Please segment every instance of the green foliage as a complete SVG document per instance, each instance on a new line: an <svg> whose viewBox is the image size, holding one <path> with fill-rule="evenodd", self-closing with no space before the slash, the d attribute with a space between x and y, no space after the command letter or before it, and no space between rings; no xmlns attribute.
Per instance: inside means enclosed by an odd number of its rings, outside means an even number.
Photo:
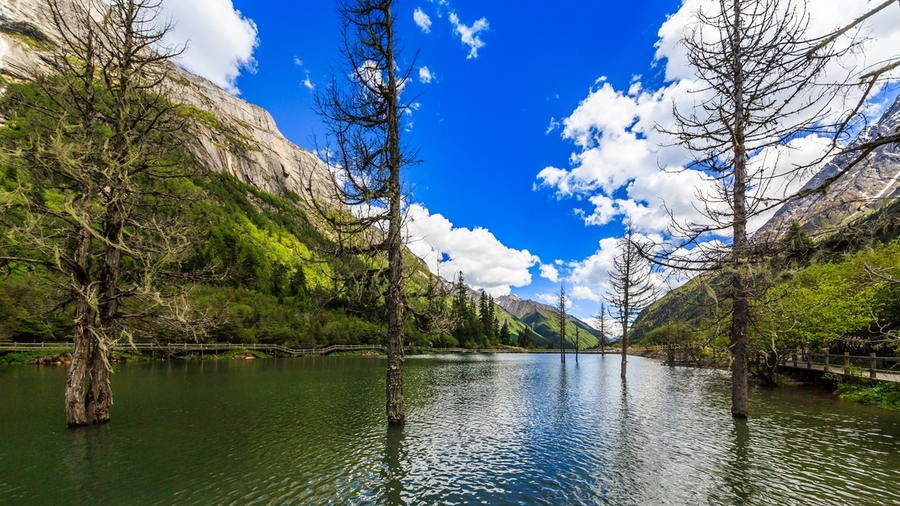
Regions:
<svg viewBox="0 0 900 506"><path fill-rule="evenodd" d="M852 337L867 339L881 326L896 328L898 321L897 285L871 278L866 268L890 268L900 264L900 243L892 242L836 258L832 261L810 265L770 289L764 299L755 305L757 316L757 345L763 349L783 350L804 347L820 350L828 349L841 339Z"/></svg>
<svg viewBox="0 0 900 506"><path fill-rule="evenodd" d="M900 284L890 279L900 279L900 239L884 225L897 220L886 220L883 211L878 220L868 217L841 234L829 237L826 242L815 244L797 227L793 227L782 241L779 256L771 258L769 265L760 267L755 275L761 287L751 306L752 320L749 337L751 347L758 351L780 355L799 348L818 350L848 346L843 340L850 338L859 344L882 341L884 332L896 332L900 327ZM724 345L727 341L726 331L729 327L730 300L727 296L726 276L712 272L700 276L668 294L641 315L635 327L635 333L646 334L660 331L669 319L687 323L691 328L700 329L702 339L712 344ZM900 207L892 206L888 209L896 215Z"/></svg>
<svg viewBox="0 0 900 506"><path fill-rule="evenodd" d="M505 345L511 345L511 337L510 333L509 326L505 321L500 329L499 338L500 344Z"/></svg>
<svg viewBox="0 0 900 506"><path fill-rule="evenodd" d="M32 364L43 358L55 357L71 353L71 350L59 348L55 349L51 348L22 352L16 352L0 353L0 365L13 365Z"/></svg>
<svg viewBox="0 0 900 506"><path fill-rule="evenodd" d="M839 381L836 392L841 398L894 410L900 410L900 384L887 382L879 382L861 379L851 379L849 380Z"/></svg>
<svg viewBox="0 0 900 506"><path fill-rule="evenodd" d="M133 181L143 189L141 205L168 219L178 218L191 225L192 245L186 260L165 267L192 281L186 297L191 309L215 322L206 338L237 343L277 343L297 347L339 344L381 343L385 329L383 311L365 312L337 292L334 280L345 274L368 281L373 298L381 297L380 288L372 273L382 266L367 265L361 261L342 263L324 253L331 242L308 218L302 199L297 194L270 195L227 174L201 172L184 153L165 152L159 161L174 172L192 173L192 178L178 177ZM73 333L71 305L53 306L62 298L54 286L65 279L37 273L22 265L11 264L0 280L0 340L31 341L70 340ZM34 141L38 131L54 131L53 117L41 114L39 109L55 106L45 90L28 83L9 86L3 99L9 120L0 130L0 140L11 152ZM40 177L36 167L0 158L0 205L12 198L38 203L54 211L61 210L78 195L63 182ZM405 331L407 344L457 346L462 340L453 335L431 335L408 322ZM405 253L403 260L410 277L409 289L412 293L432 284L434 279L417 258ZM180 117L216 131L224 128L222 122L209 112L182 105L176 111ZM490 321L491 340L485 341L473 325L482 321L472 312L473 335L461 336L477 347L499 339L500 321L509 316L498 312ZM152 328L141 336L163 341L182 341L186 336L171 330ZM178 147L190 141L176 137L184 132L168 132L157 141ZM23 222L26 216L4 206L4 223ZM223 132L238 139L230 142L236 151L254 149L242 143L235 132ZM4 244L4 255L27 246L14 240ZM102 128L87 137L108 141L110 130ZM183 196L177 202L165 201L157 196L165 193ZM125 267L137 266L133 259L123 258Z"/></svg>
<svg viewBox="0 0 900 506"><path fill-rule="evenodd" d="M534 332L530 328L526 326L518 336L517 339L517 345L522 348L531 349L536 347L534 336Z"/></svg>
<svg viewBox="0 0 900 506"><path fill-rule="evenodd" d="M70 316L59 310L54 310L53 301L59 299L52 286L45 283L34 283L38 274L32 271L18 270L12 275L0 279L0 341L19 342L50 342L62 340L60 336L68 338L72 335L73 325Z"/></svg>

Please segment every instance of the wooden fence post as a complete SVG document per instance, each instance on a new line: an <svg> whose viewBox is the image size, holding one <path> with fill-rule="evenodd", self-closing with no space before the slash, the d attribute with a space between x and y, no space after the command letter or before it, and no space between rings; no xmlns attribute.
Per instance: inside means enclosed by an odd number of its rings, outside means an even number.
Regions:
<svg viewBox="0 0 900 506"><path fill-rule="evenodd" d="M830 372L830 355L831 354L827 353L825 355L825 359L824 372Z"/></svg>
<svg viewBox="0 0 900 506"><path fill-rule="evenodd" d="M876 371L875 373L876 365L876 355L875 353L871 353L869 354L870 360L870 378L875 379L876 377Z"/></svg>
<svg viewBox="0 0 900 506"><path fill-rule="evenodd" d="M850 358L849 360L850 353L845 351L844 354L844 366L849 365L850 361Z"/></svg>

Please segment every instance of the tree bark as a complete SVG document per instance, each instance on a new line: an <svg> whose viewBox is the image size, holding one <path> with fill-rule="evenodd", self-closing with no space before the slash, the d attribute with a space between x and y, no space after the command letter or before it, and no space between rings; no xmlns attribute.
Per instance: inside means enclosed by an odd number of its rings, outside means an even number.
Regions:
<svg viewBox="0 0 900 506"><path fill-rule="evenodd" d="M391 6L389 2L384 10L387 35L387 72L389 81L387 99L388 122L389 180L389 216L388 245L389 285L386 306L388 314L388 323L387 350L388 366L386 382L386 410L389 425L402 425L405 421L405 414L403 394L403 371L404 357L402 332L403 328L402 314L403 306L402 240L401 189L400 173L402 160L402 148L400 144L399 123L399 94L395 71L393 25Z"/></svg>
<svg viewBox="0 0 900 506"><path fill-rule="evenodd" d="M67 377L65 392L65 408L67 425L71 428L90 424L90 414L87 410L87 403L89 395L90 379L91 339L90 333L93 317L93 313L90 302L91 283L89 269L89 254L92 238L89 230L80 227L71 239L72 254L71 263L75 298L74 319L75 325L73 354ZM82 208L89 208L91 204L90 200L84 200L81 204Z"/></svg>
<svg viewBox="0 0 900 506"><path fill-rule="evenodd" d="M112 401L108 348L95 340L91 356L91 376L90 389L86 403L86 413L91 424L102 424L110 421L110 408Z"/></svg>
<svg viewBox="0 0 900 506"><path fill-rule="evenodd" d="M87 301L77 301L76 306L76 315L73 354L67 377L65 392L65 404L66 422L69 427L85 426L89 423L86 408L86 401L89 387L88 381L90 354L90 339L87 334L85 319L88 314Z"/></svg>
<svg viewBox="0 0 900 506"><path fill-rule="evenodd" d="M740 41L743 34L741 6L740 2L733 2L733 30L731 44L735 52L732 57L734 90L734 124L733 153L734 157L733 228L733 259L734 273L732 282L733 294L733 305L731 339L731 350L733 355L732 376L732 415L736 418L746 418L748 414L747 341L747 331L749 319L749 304L745 277L746 273L743 263L746 257L747 243L747 184L745 119L744 102L743 56L740 51Z"/></svg>

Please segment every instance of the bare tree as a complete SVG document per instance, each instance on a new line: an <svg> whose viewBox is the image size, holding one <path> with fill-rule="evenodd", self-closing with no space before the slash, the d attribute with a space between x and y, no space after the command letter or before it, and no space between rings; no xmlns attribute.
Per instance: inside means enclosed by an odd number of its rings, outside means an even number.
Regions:
<svg viewBox="0 0 900 506"><path fill-rule="evenodd" d="M694 248L689 257L669 253L670 265L699 269L725 268L730 276L732 377L732 415L739 418L747 416L747 336L754 261L760 258L755 252L759 245L750 243L747 228L748 220L784 202L786 197L771 198L771 186L786 177L803 172L807 167L778 168L777 160L767 159L754 165L748 164L750 157L770 148L782 147L792 138L813 133L833 135L841 129L840 125L825 120L832 116L829 106L841 87L824 85L826 64L843 54L830 43L819 46L806 36L809 17L805 0L721 0L709 10L698 10L694 24L687 29L682 42L701 88L694 91L708 97L687 111L675 109L676 127L669 132L696 155L691 167L700 170L715 183L715 191L697 194L698 208L708 222L675 225L675 234L685 239L673 249L683 251L688 244L697 244L718 235L731 235L729 247Z"/></svg>
<svg viewBox="0 0 900 506"><path fill-rule="evenodd" d="M609 274L611 290L606 299L615 311L615 317L622 328L621 341L622 347L621 374L622 380L626 377L628 338L628 333L631 323L643 309L650 305L657 295L652 281L651 266L646 253L638 243L631 225L627 224L624 236L618 240L618 252L613 261L613 268Z"/></svg>
<svg viewBox="0 0 900 506"><path fill-rule="evenodd" d="M606 320L609 313L607 308L605 304L601 304L601 307L599 312L595 318L600 324L598 339L601 350L601 354L605 354L605 347L607 343L607 337Z"/></svg>
<svg viewBox="0 0 900 506"><path fill-rule="evenodd" d="M575 329L575 353L576 365L578 362L579 357L580 337L580 330L578 326L576 324Z"/></svg>
<svg viewBox="0 0 900 506"><path fill-rule="evenodd" d="M41 266L57 275L74 310L74 352L66 383L65 401L67 425L78 426L108 422L112 396L110 377L110 343L130 336L126 321L150 317L163 302L158 279L187 254L188 242L175 208L174 182L179 176L182 149L175 133L183 127L175 106L163 92L170 57L178 53L161 45L170 26L158 19L159 0L65 1L47 0L47 14L57 32L59 45L48 57L49 72L35 75L32 83L11 86L3 100L3 116L10 118L5 128L15 130L8 165L18 168L17 189L0 197L12 212L4 213L5 231L0 266L9 269L26 264ZM173 315L173 321L184 321L184 312Z"/></svg>
<svg viewBox="0 0 900 506"><path fill-rule="evenodd" d="M557 324L559 331L559 343L561 359L561 363L565 364L566 346L566 328L568 319L567 312L567 305L568 301L566 291L564 285L560 284L559 290L557 294L557 304L555 308L556 310Z"/></svg>
<svg viewBox="0 0 900 506"><path fill-rule="evenodd" d="M402 425L405 420L403 397L403 367L404 285L401 172L413 162L414 155L401 143L401 118L411 107L400 96L414 66L410 64L403 72L399 71L397 38L395 32L395 17L392 0L342 0L337 3L343 32L342 67L335 74L328 89L317 97L317 107L329 130L329 145L325 152L326 161L333 168L332 199L351 211L343 211L317 203L321 215L326 218L336 235L339 257L351 257L356 265L366 266L363 282L382 297L387 316L387 330L384 340L388 361L386 384L386 411L389 425ZM314 194L311 182L307 191Z"/></svg>

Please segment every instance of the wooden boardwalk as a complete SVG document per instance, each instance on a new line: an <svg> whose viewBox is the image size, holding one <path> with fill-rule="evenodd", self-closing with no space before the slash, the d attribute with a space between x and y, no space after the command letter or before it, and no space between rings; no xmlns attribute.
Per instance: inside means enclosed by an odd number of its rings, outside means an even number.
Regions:
<svg viewBox="0 0 900 506"><path fill-rule="evenodd" d="M193 343L168 343L164 344L152 343L115 343L110 347L117 351L167 352L171 353L190 352L221 352L234 350L247 351L262 351L278 355L295 356L327 355L338 352L355 351L373 351L384 352L384 346L374 344L352 345L333 345L325 347L296 349L274 344ZM409 353L422 352L457 353L496 353L503 352L522 353L526 352L547 353L559 353L558 350L489 349L449 348L441 348L414 346L405 346L405 351ZM73 348L73 343L16 343L0 342L0 351L30 351L56 349L69 350ZM599 354L600 350L580 350L584 354ZM574 353L571 349L568 353Z"/></svg>
<svg viewBox="0 0 900 506"><path fill-rule="evenodd" d="M274 344L243 344L221 343L168 343L164 344L154 343L116 343L111 345L112 350L120 351L162 352L171 353L196 352L206 353L225 352L234 350L243 351L262 351L278 355L291 356L326 355L337 352L350 351L365 351L369 350L383 352L384 348L380 345L333 345L327 347L296 349ZM74 346L72 342L62 343L0 343L0 351L31 351L55 349L71 350Z"/></svg>
<svg viewBox="0 0 900 506"><path fill-rule="evenodd" d="M878 357L873 354L866 356L852 356L848 353L843 355L805 353L807 354L795 354L784 359L780 365L785 368L816 371L827 373L873 379L874 380L900 383L900 357Z"/></svg>
<svg viewBox="0 0 900 506"><path fill-rule="evenodd" d="M351 345L333 345L325 347L296 349L274 344L193 343L115 343L110 347L117 351L161 352L174 354L193 352L208 353L225 352L234 350L245 351L262 351L279 356L323 356L338 352L357 351L376 351L384 353L384 346L375 344ZM559 354L559 350L527 350L518 348L475 349L463 348L440 348L416 346L407 346L403 349L408 353L425 352L448 353L546 353ZM58 349L63 350L71 350L74 346L72 342L60 343L20 343L0 342L0 351L17 352ZM602 354L597 348L587 350L579 350L579 354ZM618 354L621 350L607 349L602 353L609 354ZM567 354L574 354L574 350L567 350Z"/></svg>

